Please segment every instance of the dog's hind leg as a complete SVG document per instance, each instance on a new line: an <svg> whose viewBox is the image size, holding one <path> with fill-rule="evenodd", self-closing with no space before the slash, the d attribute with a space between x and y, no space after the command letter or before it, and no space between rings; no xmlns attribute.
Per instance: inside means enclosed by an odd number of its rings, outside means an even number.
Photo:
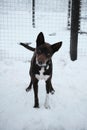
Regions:
<svg viewBox="0 0 87 130"><path fill-rule="evenodd" d="M32 79L29 85L26 89L26 92L29 92L31 90L32 86Z"/></svg>

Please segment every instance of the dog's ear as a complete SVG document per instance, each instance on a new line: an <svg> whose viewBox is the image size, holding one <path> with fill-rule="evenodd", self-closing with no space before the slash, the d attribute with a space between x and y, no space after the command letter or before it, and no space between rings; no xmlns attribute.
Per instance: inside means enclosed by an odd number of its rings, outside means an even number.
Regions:
<svg viewBox="0 0 87 130"><path fill-rule="evenodd" d="M59 43L56 43L52 45L51 45L53 52L54 53L59 50L62 45L62 42L57 42Z"/></svg>
<svg viewBox="0 0 87 130"><path fill-rule="evenodd" d="M34 48L28 45L30 44L26 43L22 43L21 41L20 45L21 45L29 50L34 51L35 51L35 48Z"/></svg>
<svg viewBox="0 0 87 130"><path fill-rule="evenodd" d="M42 32L40 32L39 35L38 35L36 40L37 46L38 47L43 44L45 43L44 36Z"/></svg>

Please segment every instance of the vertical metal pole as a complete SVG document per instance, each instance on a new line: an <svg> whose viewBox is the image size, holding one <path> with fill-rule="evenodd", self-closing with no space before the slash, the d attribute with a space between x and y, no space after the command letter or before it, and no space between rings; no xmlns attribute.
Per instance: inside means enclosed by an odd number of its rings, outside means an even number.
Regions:
<svg viewBox="0 0 87 130"><path fill-rule="evenodd" d="M35 27L35 0L32 0L32 25L34 29Z"/></svg>
<svg viewBox="0 0 87 130"><path fill-rule="evenodd" d="M72 61L76 60L77 58L77 52L78 38L79 22L80 12L80 2L81 4L80 0L72 0L72 5L71 18L71 30L70 43L70 57Z"/></svg>
<svg viewBox="0 0 87 130"><path fill-rule="evenodd" d="M67 29L70 29L71 25L71 0L68 0L68 16L67 25Z"/></svg>

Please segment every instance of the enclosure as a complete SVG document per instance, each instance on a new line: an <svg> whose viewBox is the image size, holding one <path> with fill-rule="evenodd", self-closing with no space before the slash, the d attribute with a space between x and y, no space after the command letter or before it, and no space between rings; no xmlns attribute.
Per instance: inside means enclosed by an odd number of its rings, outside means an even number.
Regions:
<svg viewBox="0 0 87 130"><path fill-rule="evenodd" d="M87 0L78 0L76 1L80 1L79 20L79 24L78 22L79 28L78 32L77 53L77 60L71 62L70 55L70 50L71 32L72 24L71 20L72 16L72 2L76 0L73 0L0 0L0 130L87 130L87 44ZM33 109L33 98L34 100L33 90L27 94L25 90L29 84L30 80L29 71L31 58L34 53L26 49L19 45L20 42L29 43L32 47L36 47L36 41L37 35L41 32L43 32L45 39L45 41L51 44L61 41L63 42L61 49L56 53L52 56L53 66L53 72L52 83L55 90L55 95L49 95L49 100L51 108L46 110L44 107L44 101L46 93L45 90L45 82L40 80L39 84L39 91L38 91L40 102L40 109Z"/></svg>
<svg viewBox="0 0 87 130"><path fill-rule="evenodd" d="M71 2L71 0L62 0L62 2L59 0L55 0L50 2L49 0L41 0L43 1L36 0L35 3L35 28L33 28L32 24L32 7L33 1L31 0L1 0L0 3L0 57L1 59L6 58L12 58L24 60L28 60L29 58L28 52L20 47L18 44L18 43L23 42L31 42L34 47L35 45L35 39L37 34L42 31L46 36L49 39L55 40L56 38L54 37L57 37L58 41L61 40L63 41L63 45L66 46L66 44L68 44L68 48L66 48L67 53L69 53L70 37L70 29L69 31L70 26ZM80 56L87 55L87 49L86 45L87 37L87 1L85 0L83 0L81 1L80 24L79 36L78 41L79 39L78 48L78 55ZM68 42L65 41L68 40ZM57 41L52 41L55 42Z"/></svg>

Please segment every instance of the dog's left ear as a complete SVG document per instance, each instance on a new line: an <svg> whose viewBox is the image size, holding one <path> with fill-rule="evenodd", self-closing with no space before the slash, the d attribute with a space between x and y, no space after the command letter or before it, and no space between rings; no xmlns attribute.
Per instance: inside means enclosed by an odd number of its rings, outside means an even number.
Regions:
<svg viewBox="0 0 87 130"><path fill-rule="evenodd" d="M59 50L62 45L62 41L57 43L56 43L52 45L51 45L53 52L54 53Z"/></svg>
<svg viewBox="0 0 87 130"><path fill-rule="evenodd" d="M42 32L40 32L39 35L38 35L36 40L37 46L38 47L43 44L45 43L45 41L44 36Z"/></svg>

